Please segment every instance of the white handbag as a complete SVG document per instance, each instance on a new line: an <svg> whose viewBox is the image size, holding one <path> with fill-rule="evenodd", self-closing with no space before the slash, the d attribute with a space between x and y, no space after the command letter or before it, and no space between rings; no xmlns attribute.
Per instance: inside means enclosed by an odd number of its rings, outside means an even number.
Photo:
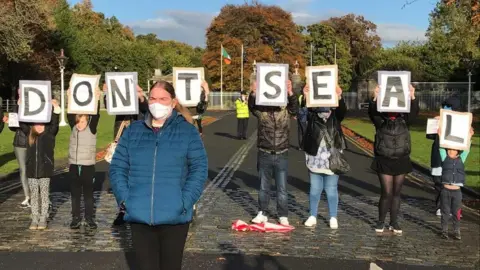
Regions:
<svg viewBox="0 0 480 270"><path fill-rule="evenodd" d="M104 159L109 163L111 163L111 161L115 152L116 147L119 140L122 134L124 128L128 126L129 122L130 121L122 121L121 125L118 131L114 141L109 145Z"/></svg>

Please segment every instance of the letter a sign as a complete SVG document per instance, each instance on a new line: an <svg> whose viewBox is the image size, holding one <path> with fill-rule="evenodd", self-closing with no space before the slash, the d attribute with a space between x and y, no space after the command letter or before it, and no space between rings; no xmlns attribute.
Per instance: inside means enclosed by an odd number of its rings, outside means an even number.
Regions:
<svg viewBox="0 0 480 270"><path fill-rule="evenodd" d="M377 110L380 112L410 113L410 93L409 89L411 74L410 72L406 71L390 72L392 71L378 71L378 82L380 90L377 100Z"/></svg>
<svg viewBox="0 0 480 270"><path fill-rule="evenodd" d="M51 97L51 81L19 81L20 89L20 97L22 101L20 105L19 112L19 122L42 123L49 123L51 119L52 108Z"/></svg>
<svg viewBox="0 0 480 270"><path fill-rule="evenodd" d="M202 90L201 84L204 79L204 68L196 68L174 67L173 70L173 84L175 89L175 93L180 103L181 104L186 107L196 107L200 101L200 98Z"/></svg>
<svg viewBox="0 0 480 270"><path fill-rule="evenodd" d="M138 99L136 87L137 87L137 72L110 72L105 74L106 78L106 82L108 90L107 93L107 110L110 115L134 115L138 114Z"/></svg>
<svg viewBox="0 0 480 270"><path fill-rule="evenodd" d="M309 92L306 98L307 103L307 107L338 107L338 97L336 93L337 80L338 76L338 70L337 65L327 65L325 66L311 66L307 67L306 72L307 82L309 86Z"/></svg>
<svg viewBox="0 0 480 270"><path fill-rule="evenodd" d="M472 123L472 113L464 112L459 112L448 110L440 109L440 118L439 131L440 129L439 139L440 147L450 149L462 150L466 150L470 149L470 137L469 135Z"/></svg>
<svg viewBox="0 0 480 270"><path fill-rule="evenodd" d="M257 69L257 76L256 105L263 106L287 106L288 101L287 97L287 93L288 71L289 67L288 64L275 64L259 63L256 65Z"/></svg>

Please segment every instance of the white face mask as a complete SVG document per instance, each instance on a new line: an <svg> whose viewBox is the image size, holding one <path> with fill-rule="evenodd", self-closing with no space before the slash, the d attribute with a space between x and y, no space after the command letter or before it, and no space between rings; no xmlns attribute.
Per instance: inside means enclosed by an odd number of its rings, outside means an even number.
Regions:
<svg viewBox="0 0 480 270"><path fill-rule="evenodd" d="M173 107L165 105L158 103L152 103L154 104L149 104L149 110L152 115L154 119L159 120L163 120L167 118L171 113L173 109Z"/></svg>

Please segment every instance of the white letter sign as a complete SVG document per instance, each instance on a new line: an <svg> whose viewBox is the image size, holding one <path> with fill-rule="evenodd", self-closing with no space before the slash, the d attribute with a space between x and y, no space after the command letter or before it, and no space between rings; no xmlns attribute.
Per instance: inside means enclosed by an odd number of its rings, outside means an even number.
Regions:
<svg viewBox="0 0 480 270"><path fill-rule="evenodd" d="M377 99L377 108L378 112L385 112L408 113L410 112L410 102L411 104L409 87L410 83L411 73L407 71L400 71L396 72L386 71L378 71L378 82L380 89Z"/></svg>
<svg viewBox="0 0 480 270"><path fill-rule="evenodd" d="M51 81L20 81L20 94L21 102L19 110L19 122L40 123L49 123L51 119L52 108L51 97Z"/></svg>
<svg viewBox="0 0 480 270"><path fill-rule="evenodd" d="M472 123L472 113L464 112L459 112L448 110L440 109L440 125L439 127L440 131L439 138L440 147L448 149L465 150L470 149L470 131Z"/></svg>
<svg viewBox="0 0 480 270"><path fill-rule="evenodd" d="M202 89L201 85L204 79L204 68L193 68L177 67L173 67L173 85L175 89L175 93L177 98L182 105L186 107L196 107L200 101L200 98Z"/></svg>
<svg viewBox="0 0 480 270"><path fill-rule="evenodd" d="M306 74L307 82L309 86L309 92L306 98L306 103L307 107L338 107L338 97L336 93L336 89L338 76L338 69L337 65L326 65L324 66L310 66L306 68Z"/></svg>
<svg viewBox="0 0 480 270"><path fill-rule="evenodd" d="M101 75L95 75L73 74L70 83L70 95L68 98L68 114L97 114L98 95L97 94L99 81Z"/></svg>
<svg viewBox="0 0 480 270"><path fill-rule="evenodd" d="M257 69L257 75L256 80L257 84L256 97L256 105L263 106L287 106L288 101L287 96L287 88L289 64L279 64L257 63L256 67Z"/></svg>
<svg viewBox="0 0 480 270"><path fill-rule="evenodd" d="M16 113L9 113L8 120L8 126L11 127L17 127L17 128L19 127L18 114Z"/></svg>
<svg viewBox="0 0 480 270"><path fill-rule="evenodd" d="M106 78L106 82L108 90L107 93L107 110L110 115L135 115L139 113L138 104L138 96L136 87L138 83L137 76L137 72L110 72L105 74Z"/></svg>

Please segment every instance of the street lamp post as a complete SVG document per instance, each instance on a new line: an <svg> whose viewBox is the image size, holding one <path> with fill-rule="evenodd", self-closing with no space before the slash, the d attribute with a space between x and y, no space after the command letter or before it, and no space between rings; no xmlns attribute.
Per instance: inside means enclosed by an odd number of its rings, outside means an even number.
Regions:
<svg viewBox="0 0 480 270"><path fill-rule="evenodd" d="M473 72L469 71L468 76L468 112L471 112L471 79L472 73Z"/></svg>
<svg viewBox="0 0 480 270"><path fill-rule="evenodd" d="M468 73L468 98L467 100L468 104L467 106L468 112L471 112L471 82L472 70L474 69L475 65L476 64L474 59L473 58L473 53L469 51L463 60L467 69Z"/></svg>
<svg viewBox="0 0 480 270"><path fill-rule="evenodd" d="M64 88L64 71L66 62L68 58L64 56L64 51L62 48L60 54L57 58L58 63L59 63L61 75L61 117L60 121L59 126L66 126L67 124L65 121L65 97Z"/></svg>

